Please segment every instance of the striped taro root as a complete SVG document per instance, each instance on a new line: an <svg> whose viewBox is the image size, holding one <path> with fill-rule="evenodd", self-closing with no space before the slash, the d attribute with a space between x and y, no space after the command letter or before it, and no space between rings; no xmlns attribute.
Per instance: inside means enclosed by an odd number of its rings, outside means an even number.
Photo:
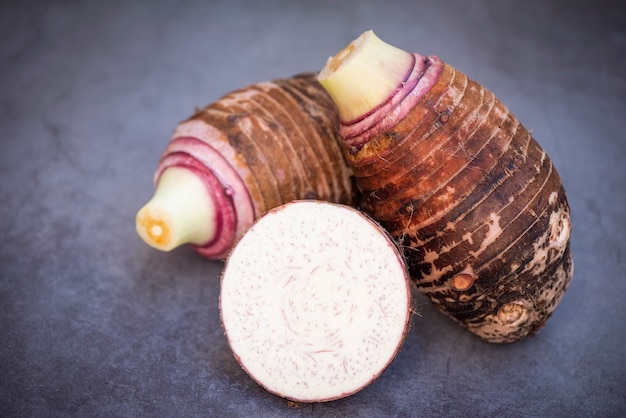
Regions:
<svg viewBox="0 0 626 418"><path fill-rule="evenodd" d="M330 59L318 77L337 105L344 153L352 167L361 197L359 207L383 225L396 240L406 259L410 274L420 290L445 313L477 335L490 342L511 342L532 334L542 327L562 297L572 278L573 266L569 245L570 231L569 207L559 176L545 152L516 118L491 92L436 57L409 53L385 43L369 30Z"/></svg>
<svg viewBox="0 0 626 418"><path fill-rule="evenodd" d="M295 77L257 84L230 93L197 112L177 127L159 162L155 175L155 194L136 215L137 232L147 244L166 252L183 244L190 244L200 254L208 258L223 259L235 243L255 220L270 209L296 199L317 199L346 204L353 202L351 171L345 161L336 136L337 112L332 100L317 81L315 74L304 74Z"/></svg>

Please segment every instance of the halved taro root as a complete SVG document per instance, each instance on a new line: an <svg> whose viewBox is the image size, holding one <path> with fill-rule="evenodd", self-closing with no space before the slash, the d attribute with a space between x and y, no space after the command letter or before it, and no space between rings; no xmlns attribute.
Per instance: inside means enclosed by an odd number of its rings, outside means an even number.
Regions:
<svg viewBox="0 0 626 418"><path fill-rule="evenodd" d="M383 229L366 215L346 205L311 200L291 202L273 209L257 220L236 245L227 259L221 281L220 307L223 327L234 356L251 378L270 392L287 399L299 402L318 402L334 400L354 394L375 380L392 361L402 345L409 325L411 294L406 267L394 243Z"/></svg>

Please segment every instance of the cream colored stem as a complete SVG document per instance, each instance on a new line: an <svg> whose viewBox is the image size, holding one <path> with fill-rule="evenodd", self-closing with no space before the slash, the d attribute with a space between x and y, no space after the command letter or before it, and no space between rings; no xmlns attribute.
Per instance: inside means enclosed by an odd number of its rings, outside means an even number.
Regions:
<svg viewBox="0 0 626 418"><path fill-rule="evenodd" d="M138 234L148 245L163 251L169 251L185 243L202 244L213 238L216 230L215 217L216 209L205 184L195 172L181 167L169 167L162 173L156 186L154 195L146 205L138 211L136 218L136 226Z"/></svg>
<svg viewBox="0 0 626 418"><path fill-rule="evenodd" d="M413 66L414 58L412 54L386 43L380 39L371 30L365 32L336 55L330 58L318 76L318 80L327 91L337 106L341 122L350 122L363 116L386 101L401 84Z"/></svg>

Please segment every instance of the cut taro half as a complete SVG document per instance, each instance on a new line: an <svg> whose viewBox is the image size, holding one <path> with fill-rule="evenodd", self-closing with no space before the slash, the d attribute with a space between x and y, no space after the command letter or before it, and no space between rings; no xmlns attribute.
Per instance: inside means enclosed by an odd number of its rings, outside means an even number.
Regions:
<svg viewBox="0 0 626 418"><path fill-rule="evenodd" d="M271 393L296 402L322 402L346 397L362 389L379 377L399 351L409 326L411 293L406 267L394 243L383 229L366 215L353 208L338 204L310 200L292 202L271 210L255 222L235 246L227 259L221 281L220 308L223 327L234 356L251 378Z"/></svg>

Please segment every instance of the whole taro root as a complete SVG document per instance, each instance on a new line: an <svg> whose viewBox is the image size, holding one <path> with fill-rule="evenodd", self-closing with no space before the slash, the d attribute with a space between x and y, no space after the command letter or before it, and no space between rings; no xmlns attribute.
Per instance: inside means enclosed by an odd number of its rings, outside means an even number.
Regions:
<svg viewBox="0 0 626 418"><path fill-rule="evenodd" d="M338 122L337 111L331 99L317 81L315 74L311 73L252 85L229 93L197 112L177 127L158 164L154 179L156 188L154 195L136 215L136 230L143 240L154 248L167 251L188 243L201 255L213 259L223 259L255 220L272 208L297 199L317 199L350 205L354 196L351 173L339 146L335 127Z"/></svg>
<svg viewBox="0 0 626 418"><path fill-rule="evenodd" d="M490 342L511 342L532 334L542 327L562 297L572 278L573 266L569 243L570 233L569 207L559 176L547 155L517 119L491 92L436 57L409 53L385 43L369 30L328 61L318 78L338 106L343 151L352 168L361 194L360 208L382 224L395 239L404 254L410 274L421 292L426 295L445 313L477 335Z"/></svg>

